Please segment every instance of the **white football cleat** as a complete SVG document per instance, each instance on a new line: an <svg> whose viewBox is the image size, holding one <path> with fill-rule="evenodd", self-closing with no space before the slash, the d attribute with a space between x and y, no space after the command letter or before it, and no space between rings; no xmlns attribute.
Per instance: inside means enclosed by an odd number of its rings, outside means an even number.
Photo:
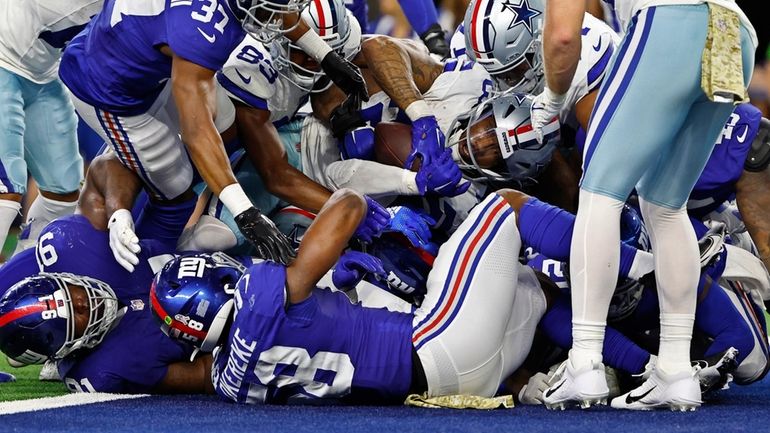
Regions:
<svg viewBox="0 0 770 433"><path fill-rule="evenodd" d="M668 408L675 411L693 411L702 404L700 384L696 375L697 367L675 374L669 375L656 368L648 379L637 388L612 400L611 407L620 409L643 410L649 410L659 408Z"/></svg>
<svg viewBox="0 0 770 433"><path fill-rule="evenodd" d="M572 366L572 362L568 358L556 371L552 380L553 384L543 392L543 402L548 409L564 409L575 406L585 409L597 404L606 404L608 399L609 391L605 374L605 366L601 363L594 363L590 366L577 370Z"/></svg>

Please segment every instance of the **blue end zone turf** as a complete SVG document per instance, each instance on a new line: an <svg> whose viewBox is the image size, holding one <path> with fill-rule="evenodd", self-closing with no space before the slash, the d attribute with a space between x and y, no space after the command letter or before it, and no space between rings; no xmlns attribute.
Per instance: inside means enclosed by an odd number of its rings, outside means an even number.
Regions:
<svg viewBox="0 0 770 433"><path fill-rule="evenodd" d="M284 432L299 433L340 432L412 433L453 432L490 432L547 433L580 432L647 433L690 432L694 433L743 431L752 432L770 431L770 409L767 402L770 395L770 378L759 383L748 387L734 385L694 413L674 413L667 411L643 412L619 411L606 408L581 411L552 412L540 407L520 406L512 410L489 411L424 409L403 407L349 407L329 406L321 407L275 406L247 407L220 402L214 397L188 396L151 397L13 415L0 416L0 431L27 432L55 431L60 432L160 432L164 433L190 431L213 432Z"/></svg>

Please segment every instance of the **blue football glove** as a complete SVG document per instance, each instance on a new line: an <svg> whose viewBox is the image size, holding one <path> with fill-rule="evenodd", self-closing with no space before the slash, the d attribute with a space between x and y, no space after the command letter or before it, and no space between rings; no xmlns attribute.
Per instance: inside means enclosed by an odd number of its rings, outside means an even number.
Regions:
<svg viewBox="0 0 770 433"><path fill-rule="evenodd" d="M431 164L433 160L439 157L444 150L445 138L443 133L439 127L435 116L424 116L412 122L412 151L407 158L405 162L405 169L411 169L418 155L421 159L422 165Z"/></svg>
<svg viewBox="0 0 770 433"><path fill-rule="evenodd" d="M375 200L365 195L365 197L368 207L366 216L354 233L354 237L355 237L364 242L370 243L372 240L380 235L390 219L390 215L386 209Z"/></svg>
<svg viewBox="0 0 770 433"><path fill-rule="evenodd" d="M391 218L384 230L387 232L397 232L403 234L410 242L414 247L425 248L430 241L432 236L430 227L437 222L426 213L422 211L417 211L407 207L401 206L394 206L387 209L391 216Z"/></svg>
<svg viewBox="0 0 770 433"><path fill-rule="evenodd" d="M445 149L438 158L428 164L423 163L416 175L416 182L419 192L423 195L430 192L436 193L442 196L453 197L461 194L467 191L470 186L470 181L460 183L463 178L459 167L452 157L452 153L450 149Z"/></svg>
<svg viewBox="0 0 770 433"><path fill-rule="evenodd" d="M349 288L353 287L361 281L365 276L369 274L384 278L387 276L380 259L365 253L350 250L344 253L337 262L332 273L332 283L339 289Z"/></svg>
<svg viewBox="0 0 770 433"><path fill-rule="evenodd" d="M346 160L351 159L374 160L375 154L374 146L375 138L374 128L370 126L365 126L353 130L346 133L340 143L340 147L342 158Z"/></svg>

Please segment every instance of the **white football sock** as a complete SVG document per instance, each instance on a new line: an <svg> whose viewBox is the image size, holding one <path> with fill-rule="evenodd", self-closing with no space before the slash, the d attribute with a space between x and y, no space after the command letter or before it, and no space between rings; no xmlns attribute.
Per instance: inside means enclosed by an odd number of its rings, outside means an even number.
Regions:
<svg viewBox="0 0 770 433"><path fill-rule="evenodd" d="M40 193L30 206L25 223L29 225L29 234L28 239L34 242L44 227L49 223L55 219L62 216L73 214L77 206L77 200L73 201L60 201L47 198Z"/></svg>
<svg viewBox="0 0 770 433"><path fill-rule="evenodd" d="M661 316L661 337L658 364L667 374L674 374L690 368L690 342L697 299L697 288L700 275L699 252L696 238L685 209L671 209L652 204L640 198L640 206L650 237L653 250Z"/></svg>
<svg viewBox="0 0 770 433"><path fill-rule="evenodd" d="M3 247L5 242L10 228L18 214L21 208L21 204L18 202L10 200L0 199L0 250Z"/></svg>
<svg viewBox="0 0 770 433"><path fill-rule="evenodd" d="M595 362L601 362L604 331L609 305L617 282L619 265L620 225L620 214L624 203L618 200L580 189L579 208L577 213L570 251L570 274L573 317L573 345L570 356L573 366L578 369L589 366Z"/></svg>

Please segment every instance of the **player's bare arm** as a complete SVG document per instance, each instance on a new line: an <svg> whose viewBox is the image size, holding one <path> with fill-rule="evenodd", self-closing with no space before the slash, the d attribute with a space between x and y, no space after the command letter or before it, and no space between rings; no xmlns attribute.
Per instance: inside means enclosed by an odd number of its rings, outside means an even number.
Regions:
<svg viewBox="0 0 770 433"><path fill-rule="evenodd" d="M770 220L768 216L770 212L770 166L759 172L744 171L736 185L736 199L742 217L748 231L757 248L761 258L766 267L770 270Z"/></svg>
<svg viewBox="0 0 770 433"><path fill-rule="evenodd" d="M118 209L130 209L133 205L135 199L142 187L142 183L136 174L124 166L113 153L107 153L99 156L92 161L86 175L86 181L78 205L78 212L86 217L97 230L107 230L108 219Z"/></svg>
<svg viewBox="0 0 770 433"><path fill-rule="evenodd" d="M556 94L565 94L569 88L579 60L581 49L581 34L582 22L586 7L585 2L569 0L548 0L545 15L543 42L544 63L548 88Z"/></svg>
<svg viewBox="0 0 770 433"><path fill-rule="evenodd" d="M214 125L216 88L214 80L214 72L174 55L171 75L173 96L179 112L182 139L188 149L192 160L202 177L214 194L218 195L226 186L237 183L228 161L221 138Z"/></svg>
<svg viewBox="0 0 770 433"><path fill-rule="evenodd" d="M442 73L443 67L440 63L431 58L427 50L412 43L406 41L385 36L376 36L363 41L362 50L374 78L386 93L401 109L405 109L414 102L422 99L422 93L429 89L438 75Z"/></svg>
<svg viewBox="0 0 770 433"><path fill-rule="evenodd" d="M287 157L277 132L270 119L268 111L253 108L234 100L236 107L236 117L240 137L249 158L264 181L266 187L270 193L289 203L312 212L318 212L331 195L330 191L312 180L288 163Z"/></svg>
<svg viewBox="0 0 770 433"><path fill-rule="evenodd" d="M310 295L321 277L331 269L347 245L351 237L366 215L367 205L363 197L359 194L349 189L342 189L335 192L325 204L305 234L298 251L297 258L287 267L286 284L290 303L297 303L303 301Z"/></svg>
<svg viewBox="0 0 770 433"><path fill-rule="evenodd" d="M207 353L198 355L192 362L178 362L170 364L166 374L159 384L154 388L153 393L160 394L198 394L202 393L211 394L215 394L211 378L212 355Z"/></svg>

